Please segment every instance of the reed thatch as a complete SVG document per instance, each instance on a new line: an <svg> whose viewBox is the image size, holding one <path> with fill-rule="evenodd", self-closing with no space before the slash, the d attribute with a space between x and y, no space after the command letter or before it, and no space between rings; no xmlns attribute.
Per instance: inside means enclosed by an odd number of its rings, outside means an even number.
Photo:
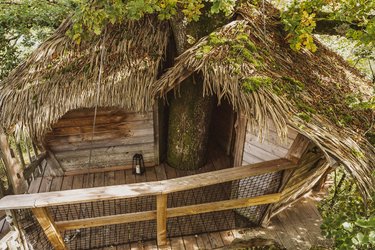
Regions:
<svg viewBox="0 0 375 250"><path fill-rule="evenodd" d="M247 116L250 128L261 132L260 137L265 133L271 122L275 125L281 138L285 136L288 126L294 128L317 144L327 156L327 160L334 159L340 161L355 178L363 194L368 196L374 189L375 185L372 175L375 163L375 149L363 136L373 118L372 111L356 110L348 106L348 98L354 94L365 100L371 98L373 91L370 83L358 71L351 67L340 57L316 41L319 50L315 53L303 50L299 52L293 51L285 40L286 35L283 30L278 17L278 11L268 4L264 14L257 8L246 4L238 10L238 18L208 36L201 39L192 47L178 57L174 66L165 72L153 86L153 95L163 97L172 89L176 90L181 82L194 73L203 75L204 81L203 95L216 95L218 99L227 98L232 104L235 110L243 112ZM246 49L241 50L241 43ZM240 50L233 50L236 45Z"/></svg>
<svg viewBox="0 0 375 250"><path fill-rule="evenodd" d="M140 21L126 21L122 24L106 26L103 35L86 39L79 45L73 41L66 33L71 27L72 23L69 19L63 22L53 35L36 49L27 60L17 67L0 85L0 117L1 125L8 128L18 124L26 128L35 140L40 141L44 135L60 117L70 110L80 108L91 108L97 105L101 107L119 107L137 111L150 110L152 103L148 94L148 90L160 71L160 63L165 53L168 37L168 26L153 17L147 17ZM100 83L98 103L96 99L98 79L101 66L102 61L102 73Z"/></svg>

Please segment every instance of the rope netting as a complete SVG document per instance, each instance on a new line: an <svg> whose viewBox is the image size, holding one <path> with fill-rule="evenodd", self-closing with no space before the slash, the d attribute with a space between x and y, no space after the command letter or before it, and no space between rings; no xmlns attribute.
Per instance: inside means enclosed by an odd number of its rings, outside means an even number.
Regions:
<svg viewBox="0 0 375 250"><path fill-rule="evenodd" d="M278 192L283 172L277 172L246 178L236 181L229 182L168 194L168 208L178 207L241 198L259 196ZM259 225L267 205L259 205L250 207L171 218L167 219L167 232L169 237L189 235L234 229ZM75 230L68 230L63 233L64 240L70 249L93 249L126 244L133 242L142 242L156 238L156 220L104 226ZM156 210L156 196L146 196L126 199L85 203L51 207L50 211L56 221L71 220L113 215ZM24 230L29 243L36 249L51 249L49 242L30 210L19 210L19 222Z"/></svg>

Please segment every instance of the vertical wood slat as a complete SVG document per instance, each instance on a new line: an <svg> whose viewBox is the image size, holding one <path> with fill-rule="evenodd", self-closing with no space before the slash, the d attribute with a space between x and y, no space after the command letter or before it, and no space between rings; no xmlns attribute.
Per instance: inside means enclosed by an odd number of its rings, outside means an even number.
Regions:
<svg viewBox="0 0 375 250"><path fill-rule="evenodd" d="M26 165L23 155L22 150L20 144L16 142L15 144L16 146L17 152L19 156L20 161L22 165L23 169L25 169Z"/></svg>
<svg viewBox="0 0 375 250"><path fill-rule="evenodd" d="M32 211L34 215L40 224L45 234L54 248L54 249L59 250L66 250L67 248L63 239L49 212L46 208L33 208Z"/></svg>
<svg viewBox="0 0 375 250"><path fill-rule="evenodd" d="M165 246L167 243L167 194L161 194L156 196L157 208L157 242L158 246Z"/></svg>
<svg viewBox="0 0 375 250"><path fill-rule="evenodd" d="M7 136L1 128L0 129L0 157L2 158L5 168L9 183L10 183L14 194L20 194L24 193L27 189L27 182L24 180L23 175L23 171L22 167L17 159L12 152L12 150L10 147Z"/></svg>
<svg viewBox="0 0 375 250"><path fill-rule="evenodd" d="M237 118L235 126L235 133L236 133L233 152L233 164L236 168L237 167L242 165L244 148L246 135L247 125L247 120L245 116L239 112L237 114Z"/></svg>

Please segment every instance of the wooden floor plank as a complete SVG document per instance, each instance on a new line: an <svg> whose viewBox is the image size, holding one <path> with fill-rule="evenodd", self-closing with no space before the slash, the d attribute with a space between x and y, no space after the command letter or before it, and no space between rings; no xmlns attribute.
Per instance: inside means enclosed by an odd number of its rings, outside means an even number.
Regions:
<svg viewBox="0 0 375 250"><path fill-rule="evenodd" d="M200 246L201 248L199 249L212 249L212 246L209 238L207 233L202 233L204 234L199 234L197 238L197 242Z"/></svg>
<svg viewBox="0 0 375 250"><path fill-rule="evenodd" d="M144 244L144 249L147 250L158 250L157 244L156 240L149 240L151 241L146 241Z"/></svg>
<svg viewBox="0 0 375 250"><path fill-rule="evenodd" d="M182 237L174 237L170 239L171 245L171 249L174 250L174 249L185 250L185 248L184 241Z"/></svg>
<svg viewBox="0 0 375 250"><path fill-rule="evenodd" d="M131 248L130 244L123 244L118 246L117 245L116 250L130 250Z"/></svg>
<svg viewBox="0 0 375 250"><path fill-rule="evenodd" d="M199 248L196 237L192 235L188 235L190 236L184 236L182 237L184 242L185 249L188 250L198 250Z"/></svg>
<svg viewBox="0 0 375 250"><path fill-rule="evenodd" d="M209 239L210 239L211 245L213 249L221 247L225 246L224 245L223 241L219 232L211 232L213 233L208 233Z"/></svg>
<svg viewBox="0 0 375 250"><path fill-rule="evenodd" d="M222 240L223 240L223 244L226 245L227 245L231 244L234 239L234 238L233 234L231 230L226 230L228 231L222 231L220 232Z"/></svg>
<svg viewBox="0 0 375 250"><path fill-rule="evenodd" d="M49 176L45 177L44 177L41 182L38 193L47 192L51 191L50 190L50 187L52 183L53 177Z"/></svg>
<svg viewBox="0 0 375 250"><path fill-rule="evenodd" d="M43 178L42 177L38 177L34 179L31 183L28 190L28 193L38 193Z"/></svg>

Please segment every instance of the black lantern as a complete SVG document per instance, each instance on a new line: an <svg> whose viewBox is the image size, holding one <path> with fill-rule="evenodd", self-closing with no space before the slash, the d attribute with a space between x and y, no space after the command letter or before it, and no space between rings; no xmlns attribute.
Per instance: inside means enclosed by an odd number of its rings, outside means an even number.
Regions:
<svg viewBox="0 0 375 250"><path fill-rule="evenodd" d="M141 175L145 172L145 168L144 161L142 154L136 154L133 156L132 167L132 173L134 174Z"/></svg>

